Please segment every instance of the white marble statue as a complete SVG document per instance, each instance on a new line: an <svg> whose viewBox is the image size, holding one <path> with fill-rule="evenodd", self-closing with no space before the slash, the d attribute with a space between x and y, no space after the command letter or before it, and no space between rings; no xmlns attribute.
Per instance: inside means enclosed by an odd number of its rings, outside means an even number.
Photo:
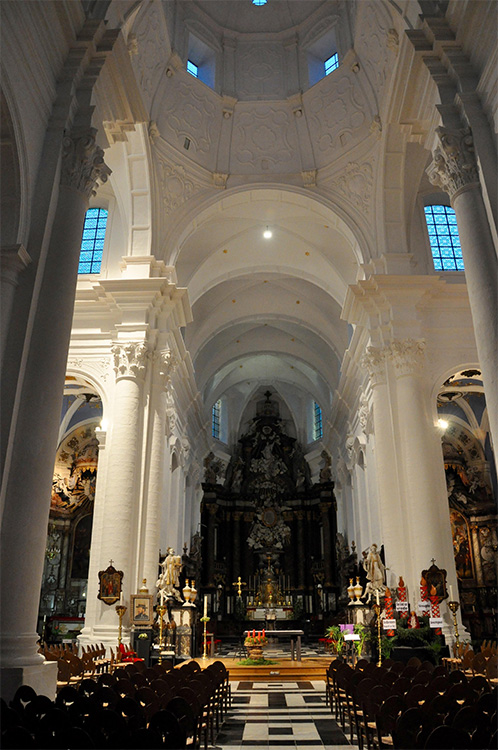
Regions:
<svg viewBox="0 0 498 750"><path fill-rule="evenodd" d="M367 597L366 602L370 602L372 595L375 597L377 591L379 596L383 596L386 590L385 579L385 567L380 557L376 544L372 544L368 551L363 552L363 559L362 563L365 570L368 581L361 598Z"/></svg>
<svg viewBox="0 0 498 750"><path fill-rule="evenodd" d="M182 567L181 557L177 555L172 547L168 547L167 551L167 555L161 563L161 567L162 571L156 583L158 589L161 602L166 598L174 598L182 602L180 593L176 588L179 584L179 578Z"/></svg>

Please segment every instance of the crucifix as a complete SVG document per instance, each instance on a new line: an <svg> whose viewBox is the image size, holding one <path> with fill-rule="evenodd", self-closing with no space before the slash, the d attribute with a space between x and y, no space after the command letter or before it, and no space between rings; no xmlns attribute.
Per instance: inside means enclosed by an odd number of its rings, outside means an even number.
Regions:
<svg viewBox="0 0 498 750"><path fill-rule="evenodd" d="M238 591L237 592L239 597L241 597L242 590L242 586L246 586L247 584L241 580L241 576L239 576L236 582L235 582L231 585L238 587Z"/></svg>

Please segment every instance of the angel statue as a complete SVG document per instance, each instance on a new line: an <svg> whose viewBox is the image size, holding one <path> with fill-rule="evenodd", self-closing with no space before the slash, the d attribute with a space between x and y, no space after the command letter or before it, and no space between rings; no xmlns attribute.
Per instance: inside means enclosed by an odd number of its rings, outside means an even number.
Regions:
<svg viewBox="0 0 498 750"><path fill-rule="evenodd" d="M168 547L166 557L161 563L161 573L156 583L160 596L161 604L165 598L174 598L182 602L180 593L176 588L179 584L179 578L182 567L181 557L177 555L172 547Z"/></svg>
<svg viewBox="0 0 498 750"><path fill-rule="evenodd" d="M383 596L386 590L385 579L385 567L380 557L376 544L372 544L368 551L364 551L362 564L366 572L366 576L368 581L362 596L362 598L367 597L366 602L369 603L372 596L378 592L379 596Z"/></svg>

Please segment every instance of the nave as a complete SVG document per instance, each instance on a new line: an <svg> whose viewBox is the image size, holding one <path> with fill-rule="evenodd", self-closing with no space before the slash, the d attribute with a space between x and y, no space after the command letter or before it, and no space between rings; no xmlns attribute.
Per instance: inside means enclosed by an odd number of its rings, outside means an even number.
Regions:
<svg viewBox="0 0 498 750"><path fill-rule="evenodd" d="M324 682L319 680L288 682L254 682L247 680L232 686L232 709L217 739L216 750L234 750L240 748L278 748L285 750L298 747L313 750L321 750L331 748L338 750L352 746L330 713L330 709L326 704Z"/></svg>

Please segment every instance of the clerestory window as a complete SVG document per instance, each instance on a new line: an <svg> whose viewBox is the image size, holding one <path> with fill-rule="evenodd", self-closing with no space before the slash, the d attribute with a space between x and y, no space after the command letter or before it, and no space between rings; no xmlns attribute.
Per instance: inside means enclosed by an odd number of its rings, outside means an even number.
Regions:
<svg viewBox="0 0 498 750"><path fill-rule="evenodd" d="M313 403L313 440L320 440L323 436L323 432L322 411L320 406L315 400Z"/></svg>
<svg viewBox="0 0 498 750"><path fill-rule="evenodd" d="M329 75L332 71L337 69L339 66L339 58L337 52L324 61L324 65L325 75Z"/></svg>
<svg viewBox="0 0 498 750"><path fill-rule="evenodd" d="M221 433L221 399L213 404L212 411L212 437L219 440Z"/></svg>
<svg viewBox="0 0 498 750"><path fill-rule="evenodd" d="M108 211L102 208L89 208L86 214L83 229L82 239L79 263L78 274L100 274L104 245L108 215Z"/></svg>
<svg viewBox="0 0 498 750"><path fill-rule="evenodd" d="M424 209L432 255L435 271L464 271L464 266L460 241L455 213L453 209L445 205L427 205Z"/></svg>

